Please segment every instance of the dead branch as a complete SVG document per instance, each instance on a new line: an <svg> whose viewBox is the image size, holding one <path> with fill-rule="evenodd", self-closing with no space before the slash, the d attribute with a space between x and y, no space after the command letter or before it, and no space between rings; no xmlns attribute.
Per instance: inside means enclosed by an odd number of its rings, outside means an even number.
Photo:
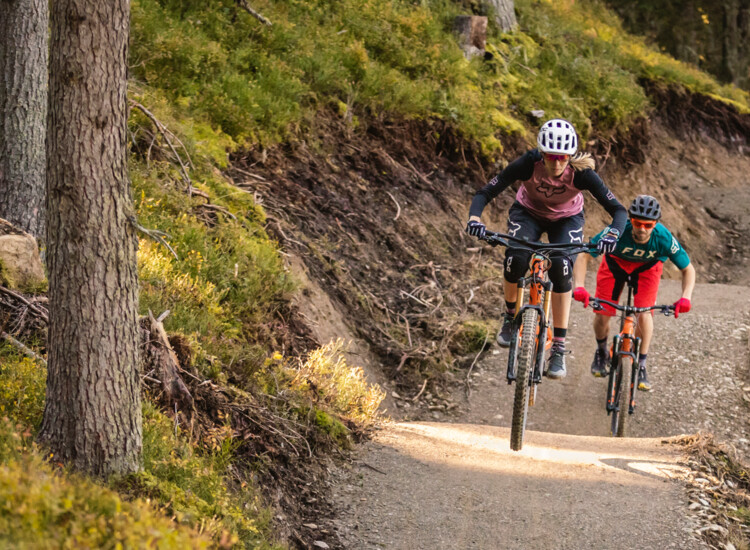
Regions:
<svg viewBox="0 0 750 550"><path fill-rule="evenodd" d="M194 400L179 373L180 369L178 359L169 342L168 337L162 323L149 311L148 317L142 320L142 324L147 330L148 335L146 344L145 355L146 364L157 372L157 380L161 380L161 388L165 395L170 406L177 406L189 419L194 411Z"/></svg>
<svg viewBox="0 0 750 550"><path fill-rule="evenodd" d="M173 136L181 143L178 138L145 107L139 103L131 99L130 102L131 106L143 112L154 124L157 129L164 138L177 161L179 165L181 174L188 187L188 193L192 196L192 182L188 174L186 166L181 157L178 153L171 140L169 134ZM186 155L188 151L184 148Z"/></svg>
<svg viewBox="0 0 750 550"><path fill-rule="evenodd" d="M238 5L248 12L248 13L254 17L262 23L268 26L272 26L272 22L255 10L248 4L246 0L237 0Z"/></svg>
<svg viewBox="0 0 750 550"><path fill-rule="evenodd" d="M40 316L43 321L48 324L49 322L47 311L42 309L38 307L27 299L22 295L11 290L1 285L0 286L0 292L1 292L21 302L27 306Z"/></svg>
<svg viewBox="0 0 750 550"><path fill-rule="evenodd" d="M420 390L412 399L413 402L416 402L421 395L422 395L425 390L427 385L428 379L425 379L422 386Z"/></svg>
<svg viewBox="0 0 750 550"><path fill-rule="evenodd" d="M7 341L13 345L18 348L26 355L36 360L42 364L46 367L47 363L45 359L41 356L29 348L21 342L6 332L2 332L0 335Z"/></svg>
<svg viewBox="0 0 750 550"><path fill-rule="evenodd" d="M374 471L383 475L387 475L387 473L363 461L360 461L361 464L366 467Z"/></svg>
<svg viewBox="0 0 750 550"><path fill-rule="evenodd" d="M401 208L399 204L394 197L390 192L386 191L386 192L393 201L397 207L397 211L396 215L393 219L393 221L399 220L398 219L401 213Z"/></svg>
<svg viewBox="0 0 750 550"><path fill-rule="evenodd" d="M400 294L409 297L413 299L422 305L428 308L432 308L432 304L426 302L417 297L410 293L403 290L400 290Z"/></svg>
<svg viewBox="0 0 750 550"><path fill-rule="evenodd" d="M432 183L426 176L417 170L414 166L409 160L408 158L404 157L405 162L410 168L413 174L419 178L422 182L431 187Z"/></svg>
<svg viewBox="0 0 750 550"><path fill-rule="evenodd" d="M145 234L158 242L167 248L178 261L179 259L178 255L165 239L170 237L168 234L159 230L145 228L139 224L134 216L130 216L129 220L137 230Z"/></svg>

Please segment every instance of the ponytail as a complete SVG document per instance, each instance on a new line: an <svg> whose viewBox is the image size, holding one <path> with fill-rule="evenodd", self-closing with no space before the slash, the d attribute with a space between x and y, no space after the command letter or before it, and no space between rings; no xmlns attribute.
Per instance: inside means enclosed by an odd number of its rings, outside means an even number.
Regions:
<svg viewBox="0 0 750 550"><path fill-rule="evenodd" d="M585 153L579 152L570 159L569 163L576 171L580 171L586 169L595 169L595 162L593 158L590 153Z"/></svg>

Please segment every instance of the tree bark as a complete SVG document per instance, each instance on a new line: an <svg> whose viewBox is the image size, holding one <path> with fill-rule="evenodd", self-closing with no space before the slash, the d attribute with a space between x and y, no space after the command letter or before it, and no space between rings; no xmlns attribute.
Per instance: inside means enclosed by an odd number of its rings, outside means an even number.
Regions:
<svg viewBox="0 0 750 550"><path fill-rule="evenodd" d="M0 216L31 234L38 240L44 239L45 228L44 201L45 181L45 142L47 107L48 15L48 0L3 0L0 9Z"/></svg>
<svg viewBox="0 0 750 550"><path fill-rule="evenodd" d="M139 470L142 442L141 402L138 355L136 235L133 223L133 207L126 162L126 82L129 17L129 0L56 0L52 3L47 181L49 300L50 311L47 398L40 438L57 459L99 477Z"/></svg>
<svg viewBox="0 0 750 550"><path fill-rule="evenodd" d="M491 6L495 13L494 21L503 32L507 32L513 29L517 26L517 21L514 9L514 0L486 0L487 4Z"/></svg>

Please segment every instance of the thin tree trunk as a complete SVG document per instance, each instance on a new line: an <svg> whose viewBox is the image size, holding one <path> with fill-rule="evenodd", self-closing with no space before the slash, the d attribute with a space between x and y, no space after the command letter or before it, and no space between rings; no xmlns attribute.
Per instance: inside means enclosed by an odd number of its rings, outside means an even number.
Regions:
<svg viewBox="0 0 750 550"><path fill-rule="evenodd" d="M48 225L49 308L50 312L47 397L40 439L61 461L98 476L136 471L140 466L142 439L140 387L138 360L136 233L131 220L133 208L126 163L126 67L129 25L129 0L55 0L52 5L47 195Z"/></svg>
<svg viewBox="0 0 750 550"><path fill-rule="evenodd" d="M44 237L45 227L44 204L45 176L45 141L47 108L48 0L5 0L0 3L0 216L39 239Z"/></svg>

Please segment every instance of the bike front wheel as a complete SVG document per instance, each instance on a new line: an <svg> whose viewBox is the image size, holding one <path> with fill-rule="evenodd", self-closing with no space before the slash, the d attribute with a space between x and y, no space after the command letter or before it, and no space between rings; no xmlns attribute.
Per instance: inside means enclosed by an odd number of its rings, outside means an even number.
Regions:
<svg viewBox="0 0 750 550"><path fill-rule="evenodd" d="M516 380L510 442L511 449L519 452L522 448L529 403L529 392L532 380L536 355L537 335L539 312L535 309L528 309L523 313L522 322L521 341L516 345L520 346L517 363Z"/></svg>
<svg viewBox="0 0 750 550"><path fill-rule="evenodd" d="M629 385L633 359L628 356L620 356L618 361L617 368L615 375L615 394L614 409L611 415L611 435L618 437L626 437L626 431L630 390Z"/></svg>

